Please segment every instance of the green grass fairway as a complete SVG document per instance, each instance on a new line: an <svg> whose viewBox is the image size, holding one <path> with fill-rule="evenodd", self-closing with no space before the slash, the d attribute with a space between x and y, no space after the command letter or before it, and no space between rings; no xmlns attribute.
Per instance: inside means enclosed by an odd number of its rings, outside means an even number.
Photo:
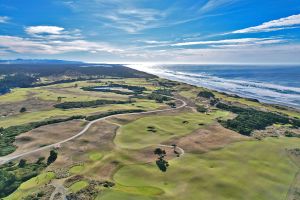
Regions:
<svg viewBox="0 0 300 200"><path fill-rule="evenodd" d="M9 103L22 101L26 99L28 94L29 90L28 88L16 88L18 89L13 89L10 93L3 95L0 96L0 102L3 103Z"/></svg>
<svg viewBox="0 0 300 200"><path fill-rule="evenodd" d="M33 122L45 120L45 119L56 118L68 117L76 115L88 115L99 112L103 112L115 110L136 109L140 109L149 110L156 109L163 105L164 104L158 104L153 101L147 100L142 100L132 104L117 104L107 105L95 108L91 108L73 109L66 110L56 109L48 110L33 112L24 113L0 119L0 127L4 127L5 128L10 126L14 126L28 123Z"/></svg>
<svg viewBox="0 0 300 200"><path fill-rule="evenodd" d="M96 200L153 200L153 198L144 196L136 195L130 195L126 193L118 191L106 190L103 193L99 194Z"/></svg>
<svg viewBox="0 0 300 200"><path fill-rule="evenodd" d="M235 143L223 149L214 151L204 154L186 154L179 159L171 160L170 165L166 173L160 172L155 164L135 165L129 165L122 168L114 174L114 180L120 184L134 187L149 186L159 188L164 190L164 195L159 195L154 199L173 200L171 199L182 200L197 200L201 199L210 200L280 200L284 199L293 180L296 173L299 168L290 160L286 153L286 148L291 148L300 147L299 139L295 138L268 138L262 141L248 141Z"/></svg>
<svg viewBox="0 0 300 200"><path fill-rule="evenodd" d="M69 191L75 193L84 188L88 186L90 184L86 181L79 181L70 186Z"/></svg>
<svg viewBox="0 0 300 200"><path fill-rule="evenodd" d="M69 172L72 174L79 174L83 171L85 167L82 165L76 165L78 166L74 166L70 168Z"/></svg>
<svg viewBox="0 0 300 200"><path fill-rule="evenodd" d="M33 193L38 187L44 185L48 183L53 179L55 178L55 173L51 172L47 172L41 174L36 177L32 178L29 180L21 184L19 188L13 193L7 197L4 198L4 200L19 200L28 195Z"/></svg>
<svg viewBox="0 0 300 200"><path fill-rule="evenodd" d="M89 159L92 161L97 161L102 159L103 157L103 155L99 152L90 152L88 155Z"/></svg>
<svg viewBox="0 0 300 200"><path fill-rule="evenodd" d="M201 127L203 123L204 125L211 124L216 118L221 117L226 117L228 114L228 112L220 111L214 111L208 115L201 113L187 113L179 114L175 116L163 116L145 117L123 126L119 129L118 133L114 141L117 146L124 148L133 149L137 149L149 146L155 144L159 144L173 137L186 135L197 129ZM157 132L150 132L147 127L151 127L155 127ZM182 122L187 121L187 124Z"/></svg>

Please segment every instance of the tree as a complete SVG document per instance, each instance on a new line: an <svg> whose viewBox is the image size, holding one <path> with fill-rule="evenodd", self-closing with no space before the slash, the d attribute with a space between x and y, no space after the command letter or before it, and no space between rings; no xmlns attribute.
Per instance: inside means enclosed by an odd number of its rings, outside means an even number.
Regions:
<svg viewBox="0 0 300 200"><path fill-rule="evenodd" d="M0 127L0 133L4 131L4 128L2 127Z"/></svg>
<svg viewBox="0 0 300 200"><path fill-rule="evenodd" d="M24 168L26 164L26 160L25 159L21 159L19 162L18 166L21 168Z"/></svg>
<svg viewBox="0 0 300 200"><path fill-rule="evenodd" d="M20 113L23 113L27 111L28 110L24 107L23 106L20 110Z"/></svg>
<svg viewBox="0 0 300 200"><path fill-rule="evenodd" d="M199 91L198 97L201 97L209 99L211 98L214 99L215 97L215 96L212 92L208 91L201 91L200 93Z"/></svg>
<svg viewBox="0 0 300 200"><path fill-rule="evenodd" d="M207 110L204 106L200 105L197 106L197 111L203 113L207 112Z"/></svg>
<svg viewBox="0 0 300 200"><path fill-rule="evenodd" d="M53 161L54 163L57 158L57 154L58 154L56 150L52 150L51 149L50 154L47 160L47 165L49 165L53 163Z"/></svg>
<svg viewBox="0 0 300 200"><path fill-rule="evenodd" d="M60 97L57 97L57 102L61 102L62 101L62 97L58 96Z"/></svg>
<svg viewBox="0 0 300 200"><path fill-rule="evenodd" d="M164 150L160 148L156 148L154 151L154 154L160 156L161 157L166 155L166 154L165 150Z"/></svg>
<svg viewBox="0 0 300 200"><path fill-rule="evenodd" d="M165 160L161 158L160 158L156 160L156 164L157 166L162 172L166 172L168 167L169 167L169 163Z"/></svg>

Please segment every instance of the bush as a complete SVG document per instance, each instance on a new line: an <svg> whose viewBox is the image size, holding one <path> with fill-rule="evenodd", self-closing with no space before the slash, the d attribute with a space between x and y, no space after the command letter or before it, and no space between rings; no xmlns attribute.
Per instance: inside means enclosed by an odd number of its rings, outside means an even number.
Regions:
<svg viewBox="0 0 300 200"><path fill-rule="evenodd" d="M22 113L26 112L28 110L24 107L22 107L19 112Z"/></svg>
<svg viewBox="0 0 300 200"><path fill-rule="evenodd" d="M51 149L50 154L47 160L47 165L49 165L53 163L54 162L56 162L54 161L58 158L57 157L58 154L56 150L52 150Z"/></svg>
<svg viewBox="0 0 300 200"><path fill-rule="evenodd" d="M207 110L204 106L200 105L197 106L197 111L203 113L207 112Z"/></svg>
<svg viewBox="0 0 300 200"><path fill-rule="evenodd" d="M154 100L158 103L163 103L165 101L169 101L172 99L169 97L158 94L154 92L150 94L150 96L149 94L147 98L151 100Z"/></svg>
<svg viewBox="0 0 300 200"><path fill-rule="evenodd" d="M160 95L173 96L172 91L173 90L165 89L159 89L154 91L153 92L153 93L160 94Z"/></svg>
<svg viewBox="0 0 300 200"><path fill-rule="evenodd" d="M198 97L201 97L209 99L211 98L215 98L215 96L212 92L208 91L202 91L198 93Z"/></svg>
<svg viewBox="0 0 300 200"><path fill-rule="evenodd" d="M24 168L26 164L26 160L25 159L21 159L19 162L18 167L23 168Z"/></svg>

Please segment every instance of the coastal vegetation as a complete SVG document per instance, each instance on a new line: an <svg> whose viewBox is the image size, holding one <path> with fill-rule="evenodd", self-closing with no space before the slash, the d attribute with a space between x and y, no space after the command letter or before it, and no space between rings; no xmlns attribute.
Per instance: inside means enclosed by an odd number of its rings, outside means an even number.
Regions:
<svg viewBox="0 0 300 200"><path fill-rule="evenodd" d="M6 197L7 196L12 193L23 183L35 177L41 173L46 167L56 161L57 153L55 150L51 150L48 158L47 165L44 161L43 163L44 158L40 158L34 163L29 163L24 159L22 159L18 162L20 163L10 162L1 166L0 167L0 198ZM23 185L24 189L25 185Z"/></svg>
<svg viewBox="0 0 300 200"><path fill-rule="evenodd" d="M66 102L54 105L55 108L64 109L81 108L92 107L96 107L101 105L114 104L124 104L133 103L130 101L124 101L106 100L94 100L96 101L92 101L76 102Z"/></svg>
<svg viewBox="0 0 300 200"><path fill-rule="evenodd" d="M282 124L289 124L289 123L296 127L300 127L300 120L295 119L291 119L288 117L277 114L271 112L267 112L261 111L251 108L244 108L236 106L228 105L223 103L219 103L218 102L217 107L218 108L232 112L239 115L236 118L227 120L227 121L222 122L222 123L225 127L233 130L245 135L249 136L255 130L261 130L266 128L266 127L277 123Z"/></svg>

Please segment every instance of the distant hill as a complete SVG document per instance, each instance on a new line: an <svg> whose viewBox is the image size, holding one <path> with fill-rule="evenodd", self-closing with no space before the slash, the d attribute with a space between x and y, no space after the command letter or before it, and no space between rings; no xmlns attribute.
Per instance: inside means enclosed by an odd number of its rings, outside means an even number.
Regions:
<svg viewBox="0 0 300 200"><path fill-rule="evenodd" d="M26 63L24 64L20 63L14 64L0 63L0 75L21 74L30 74L36 77L60 76L81 77L107 76L111 77L134 78L152 78L156 76L135 70L124 66L119 64L95 64L89 63L91 64L83 63L39 63Z"/></svg>
<svg viewBox="0 0 300 200"><path fill-rule="evenodd" d="M0 64L82 64L85 62L75 61L60 60L50 59L17 59L13 60L0 60Z"/></svg>

